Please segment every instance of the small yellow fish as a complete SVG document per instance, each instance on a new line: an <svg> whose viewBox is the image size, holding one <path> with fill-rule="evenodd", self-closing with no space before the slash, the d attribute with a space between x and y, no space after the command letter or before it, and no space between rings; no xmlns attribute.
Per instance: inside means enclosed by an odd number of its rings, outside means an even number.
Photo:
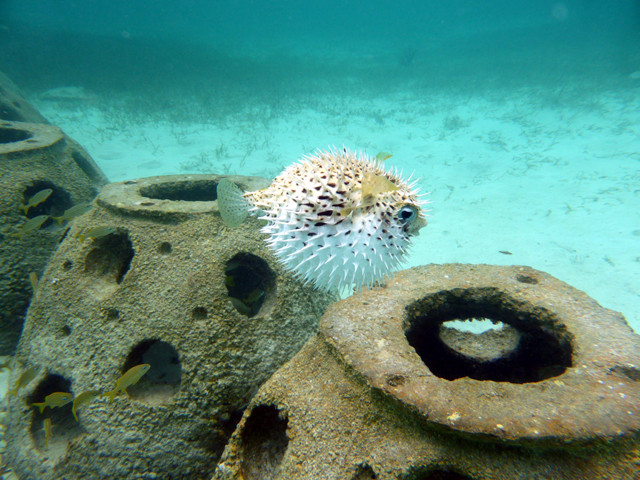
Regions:
<svg viewBox="0 0 640 480"><path fill-rule="evenodd" d="M44 189L40 191L35 194L28 200L27 204L19 207L24 211L25 216L27 214L29 209L33 207L37 206L45 201L49 198L53 191L54 190L47 188L49 189Z"/></svg>
<svg viewBox="0 0 640 480"><path fill-rule="evenodd" d="M379 152L375 157L377 161L382 162L392 157L392 154L391 154L387 152Z"/></svg>
<svg viewBox="0 0 640 480"><path fill-rule="evenodd" d="M117 228L110 226L99 226L90 229L86 232L78 233L75 236L79 238L82 243L86 238L99 239L111 234L115 232Z"/></svg>
<svg viewBox="0 0 640 480"><path fill-rule="evenodd" d="M49 215L40 215L30 219L18 229L19 230L12 235L20 237L27 233L31 232L40 228L43 224L49 217Z"/></svg>
<svg viewBox="0 0 640 480"><path fill-rule="evenodd" d="M34 272L30 272L29 274L29 278L33 291L35 292L36 289L39 281L37 274Z"/></svg>
<svg viewBox="0 0 640 480"><path fill-rule="evenodd" d="M49 418L45 418L43 422L43 426L45 439L45 449L49 448L48 447L49 441L51 437L52 427L51 419Z"/></svg>
<svg viewBox="0 0 640 480"><path fill-rule="evenodd" d="M377 174L373 172L365 172L363 176L362 185L362 203L369 205L375 203L377 195L385 193L397 191L399 187L383 175Z"/></svg>
<svg viewBox="0 0 640 480"><path fill-rule="evenodd" d="M73 395L68 392L55 392L46 396L44 402L32 403L31 406L35 406L39 408L40 413L43 413L44 408L48 407L53 408L57 407L61 407L69 403L73 400Z"/></svg>
<svg viewBox="0 0 640 480"><path fill-rule="evenodd" d="M124 391L129 387L136 383L147 373L150 368L150 364L139 364L126 371L116 382L114 389L104 394L104 396L108 397L111 403L115 397L119 392Z"/></svg>
<svg viewBox="0 0 640 480"><path fill-rule="evenodd" d="M72 412L74 417L76 421L79 421L77 414L77 409L87 404L102 393L100 390L90 390L81 393L75 397L73 401Z"/></svg>
<svg viewBox="0 0 640 480"><path fill-rule="evenodd" d="M64 211L62 215L57 217L52 217L57 223L61 223L65 221L69 221L74 219L75 217L80 216L92 209L92 205L87 203L83 203L75 205Z"/></svg>
<svg viewBox="0 0 640 480"><path fill-rule="evenodd" d="M13 389L7 392L7 395L12 395L16 396L19 390L29 384L37 375L39 371L39 367L33 366L23 372L18 379L15 384Z"/></svg>
<svg viewBox="0 0 640 480"><path fill-rule="evenodd" d="M370 172L364 172L363 177L361 191L361 198L359 203L355 206L342 208L339 212L341 216L346 217L353 212L360 209L374 205L378 199L378 195L396 191L400 188L384 176Z"/></svg>

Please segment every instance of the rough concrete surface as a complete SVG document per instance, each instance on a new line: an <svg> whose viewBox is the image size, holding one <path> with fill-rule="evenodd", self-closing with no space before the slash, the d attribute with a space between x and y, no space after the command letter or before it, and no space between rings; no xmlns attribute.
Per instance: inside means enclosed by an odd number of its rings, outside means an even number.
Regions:
<svg viewBox="0 0 640 480"><path fill-rule="evenodd" d="M31 306L15 358L23 366L11 374L13 383L26 368L35 366L40 370L36 378L10 400L7 436L9 462L22 480L127 478L190 479L210 478L223 448L253 393L278 367L294 355L316 330L319 318L334 297L306 287L283 270L264 242L257 220L252 217L234 231L223 225L217 209L216 190L219 175L185 175L149 178L112 184L102 189L92 210L72 223L48 265ZM69 391L76 395L88 390L110 390L123 372L143 362L152 366L141 380L111 402L100 396L79 410L79 423L73 417L70 405L38 412L31 404L56 391ZM268 181L253 177L228 177L244 188L261 188ZM46 446L43 419L50 418L53 432ZM97 234L91 232L95 227L107 227Z"/></svg>
<svg viewBox="0 0 640 480"><path fill-rule="evenodd" d="M90 157L80 146L64 135L60 129L52 125L4 121L0 120L0 313L0 356L13 353L22 327L25 313L32 295L32 288L28 277L31 272L41 276L47 260L59 241L64 228L64 222L59 223L49 217L40 227L27 232L22 230L29 220L41 215L61 216L65 210L79 203L91 202L100 187L106 183L106 179ZM26 211L20 209L34 194L45 189L51 189L52 193L46 201Z"/></svg>

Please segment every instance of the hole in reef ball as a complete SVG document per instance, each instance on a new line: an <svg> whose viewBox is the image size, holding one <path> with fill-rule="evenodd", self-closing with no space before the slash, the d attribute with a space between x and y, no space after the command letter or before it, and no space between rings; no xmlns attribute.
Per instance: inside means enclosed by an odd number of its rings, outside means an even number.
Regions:
<svg viewBox="0 0 640 480"><path fill-rule="evenodd" d="M356 471L351 480L375 480L378 478L373 469L367 464L357 465Z"/></svg>
<svg viewBox="0 0 640 480"><path fill-rule="evenodd" d="M37 406L31 407L32 417L30 432L36 448L47 455L52 460L63 456L72 440L83 433L82 429L73 417L72 410L72 403L70 402L65 405L52 408L47 406L41 414ZM72 382L59 374L48 374L37 386L27 400L27 405L44 402L47 395L57 392L72 392ZM44 423L46 418L50 419L51 425L51 435L47 444L45 436Z"/></svg>
<svg viewBox="0 0 640 480"><path fill-rule="evenodd" d="M202 307L195 307L192 311L191 315L194 320L199 320L206 319L208 315L208 312L206 308Z"/></svg>
<svg viewBox="0 0 640 480"><path fill-rule="evenodd" d="M149 339L141 342L131 351L122 369L121 374L134 366L145 363L150 365L150 369L136 384L129 387L127 391L131 398L155 405L165 403L171 399L179 390L181 382L181 363L178 352L171 344L157 339Z"/></svg>
<svg viewBox="0 0 640 480"><path fill-rule="evenodd" d="M413 480L474 480L473 477L468 476L448 469L438 469L434 470L430 468L420 469L422 471L411 472L409 478Z"/></svg>
<svg viewBox="0 0 640 480"><path fill-rule="evenodd" d="M270 405L260 405L253 408L245 424L241 437L241 468L246 480L259 480L274 478L288 446L288 439L286 432L288 420L282 416L278 409Z"/></svg>
<svg viewBox="0 0 640 480"><path fill-rule="evenodd" d="M131 261L134 255L132 244L126 232L117 231L108 235L93 240L93 247L86 256L84 269L85 273L96 275L110 281L120 284L129 269Z"/></svg>
<svg viewBox="0 0 640 480"><path fill-rule="evenodd" d="M162 254L170 254L172 251L172 247L171 243L167 242L163 242L159 244L158 248L158 252Z"/></svg>
<svg viewBox="0 0 640 480"><path fill-rule="evenodd" d="M67 271L71 269L73 265L73 263L69 260L68 259L64 261L62 265L63 270Z"/></svg>
<svg viewBox="0 0 640 480"><path fill-rule="evenodd" d="M61 332L62 336L68 336L70 335L72 330L71 329L68 325L63 325L61 328Z"/></svg>
<svg viewBox="0 0 640 480"><path fill-rule="evenodd" d="M420 300L410 310L409 325L404 335L433 374L441 378L452 380L463 377L500 382L521 383L536 382L561 375L572 365L572 347L570 337L564 326L553 313L539 307L524 305L493 289L468 288L437 292ZM503 328L491 329L478 333L451 328L442 324L454 320L464 321L473 319L481 319L495 323L503 322Z"/></svg>
<svg viewBox="0 0 640 480"><path fill-rule="evenodd" d="M259 257L248 253L239 253L230 259L225 265L225 284L227 288L230 301L238 312L249 317L254 317L266 302L267 304L275 298L276 279L274 273L266 262Z"/></svg>
<svg viewBox="0 0 640 480"><path fill-rule="evenodd" d="M120 315L120 312L115 308L106 308L104 311L105 319L109 321L113 321L118 319Z"/></svg>
<svg viewBox="0 0 640 480"><path fill-rule="evenodd" d="M33 136L32 132L18 129L14 128L0 127L0 144L5 144L17 142L25 140L30 138Z"/></svg>
<svg viewBox="0 0 640 480"><path fill-rule="evenodd" d="M534 276L521 274L516 276L516 280L521 283L530 284L538 284L538 278L537 280Z"/></svg>
<svg viewBox="0 0 640 480"><path fill-rule="evenodd" d="M30 207L26 213L26 218L33 218L40 215L49 215L53 217L61 216L67 209L74 205L68 192L64 189L47 180L39 180L34 182L23 190L22 195L22 201L23 205L27 204L30 198L39 192L46 189L51 189L52 192L47 199L34 207ZM42 225L45 227L54 223L50 218Z"/></svg>
<svg viewBox="0 0 640 480"><path fill-rule="evenodd" d="M183 180L181 181L168 181L144 186L140 188L140 194L145 197L154 199L180 201L194 201L209 202L217 200L217 182L213 180Z"/></svg>

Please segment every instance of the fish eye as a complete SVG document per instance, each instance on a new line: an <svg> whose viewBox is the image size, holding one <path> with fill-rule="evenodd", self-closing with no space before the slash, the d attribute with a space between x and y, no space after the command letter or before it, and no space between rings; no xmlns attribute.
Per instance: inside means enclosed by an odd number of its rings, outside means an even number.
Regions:
<svg viewBox="0 0 640 480"><path fill-rule="evenodd" d="M418 211L417 207L413 205L407 204L402 207L398 213L397 218L403 223L409 223L413 221L417 217Z"/></svg>

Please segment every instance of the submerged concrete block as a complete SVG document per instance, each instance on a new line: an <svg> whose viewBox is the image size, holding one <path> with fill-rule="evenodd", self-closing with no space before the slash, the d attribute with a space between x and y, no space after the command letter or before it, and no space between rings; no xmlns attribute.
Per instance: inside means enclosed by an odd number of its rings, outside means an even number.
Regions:
<svg viewBox="0 0 640 480"><path fill-rule="evenodd" d="M640 469L640 340L620 314L603 308L585 294L545 273L526 267L452 264L424 266L400 272L384 286L366 291L330 306L320 323L320 332L294 358L273 375L252 400L222 456L214 479L271 480L323 479L434 480L539 479L570 480L638 480ZM500 324L503 328L478 334L451 329L447 321L484 318Z"/></svg>
<svg viewBox="0 0 640 480"><path fill-rule="evenodd" d="M63 134L59 128L52 125L4 121L0 120L0 332L0 355L12 354L16 346L32 291L28 276L32 272L40 276L51 253L57 245L64 230L66 221L57 222L52 218L63 216L65 211L75 205L92 201L100 187L106 183L106 179L89 155L78 145ZM24 206L37 192L51 189L50 195L42 202L26 210ZM29 221L38 222L37 217L44 222L30 225Z"/></svg>
<svg viewBox="0 0 640 480"><path fill-rule="evenodd" d="M10 398L6 456L20 478L37 480L119 478L210 479L217 461L240 416L255 391L315 333L320 316L334 297L303 285L283 269L264 242L259 221L252 217L235 230L227 229L217 211L216 192L219 175L186 175L150 178L110 184L101 191L91 211L75 220L49 263L30 308L15 359L23 365L12 374L12 383L29 367L40 369L35 379ZM150 371L111 402L99 395L80 408L75 421L72 403L40 412L30 404L44 401L49 394L59 391L74 393L111 390L122 373L139 364L150 364ZM228 177L245 189L263 188L269 181L255 177ZM51 421L51 432L47 439L45 420Z"/></svg>
<svg viewBox="0 0 640 480"><path fill-rule="evenodd" d="M24 97L17 86L4 74L0 72L0 120L34 123L49 123L44 116L41 115Z"/></svg>

